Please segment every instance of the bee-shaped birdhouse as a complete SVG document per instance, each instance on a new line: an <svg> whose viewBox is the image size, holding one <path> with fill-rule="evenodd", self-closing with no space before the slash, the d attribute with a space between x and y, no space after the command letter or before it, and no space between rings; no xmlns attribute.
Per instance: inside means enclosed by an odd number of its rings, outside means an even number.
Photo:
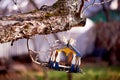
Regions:
<svg viewBox="0 0 120 80"><path fill-rule="evenodd" d="M63 43L58 40L54 43L57 44L57 47L55 47L56 45L50 47L52 48L48 51L50 52L49 55L48 62L44 63L40 61L38 61L38 57L36 56L34 58L35 53L37 55L40 54L30 49L29 48L29 44L28 46L28 50L30 54L30 56L33 62L34 62L43 66L45 66L49 68L50 69L56 70L59 71L64 71L73 73L77 73L81 72L80 66L81 62L81 55L79 51L74 47L72 46L72 42L74 42L74 41L73 39L67 40L64 39L63 41L65 42Z"/></svg>
<svg viewBox="0 0 120 80"><path fill-rule="evenodd" d="M68 40L65 45L64 43L63 46L59 48L58 48L51 53L51 56L49 62L49 67L50 69L54 69L60 71L61 70L69 72L74 72L72 73L77 72L75 73L81 72L80 68L81 60L81 55L79 51L74 47L71 45L71 43L72 39L70 40Z"/></svg>

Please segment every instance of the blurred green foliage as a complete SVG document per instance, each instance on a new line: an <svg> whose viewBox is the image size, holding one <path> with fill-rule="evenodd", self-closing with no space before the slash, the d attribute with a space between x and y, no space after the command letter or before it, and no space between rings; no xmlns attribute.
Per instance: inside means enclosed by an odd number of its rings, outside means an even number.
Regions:
<svg viewBox="0 0 120 80"><path fill-rule="evenodd" d="M93 66L89 67L84 67L83 69L83 73L82 74L78 73L73 73L72 77L73 79L71 80L120 80L120 68L118 67L100 67L102 66L98 67ZM57 71L49 71L48 74L48 80L67 80L67 74L68 73L64 72L59 71L61 72ZM37 80L44 80L42 76L35 76Z"/></svg>
<svg viewBox="0 0 120 80"><path fill-rule="evenodd" d="M105 14L103 11L98 11L97 13L90 17L90 19L94 21L95 22L107 22ZM109 12L109 16L111 21L120 21L120 12L116 10L114 11L110 10Z"/></svg>

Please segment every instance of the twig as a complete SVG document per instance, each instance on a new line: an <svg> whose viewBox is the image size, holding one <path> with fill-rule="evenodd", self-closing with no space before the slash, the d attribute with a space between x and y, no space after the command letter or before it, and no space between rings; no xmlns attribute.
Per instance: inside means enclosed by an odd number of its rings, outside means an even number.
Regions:
<svg viewBox="0 0 120 80"><path fill-rule="evenodd" d="M18 1L12 0L15 5L16 5L18 9L18 13L22 13L21 9L20 8L17 3L17 2Z"/></svg>
<svg viewBox="0 0 120 80"><path fill-rule="evenodd" d="M14 43L14 39L11 43L11 45L12 47Z"/></svg>
<svg viewBox="0 0 120 80"><path fill-rule="evenodd" d="M88 5L82 12L82 14L86 14L85 13L90 7L98 5L101 5L109 2L113 0L107 0L106 2L104 1L105 2L95 3L95 0L94 0L92 4Z"/></svg>
<svg viewBox="0 0 120 80"><path fill-rule="evenodd" d="M81 17L81 13L84 5L85 0L81 0L81 5L80 5L78 13L79 17Z"/></svg>
<svg viewBox="0 0 120 80"><path fill-rule="evenodd" d="M27 40L27 47L28 53L30 51L29 44L29 37Z"/></svg>
<svg viewBox="0 0 120 80"><path fill-rule="evenodd" d="M106 8L106 7L103 3L102 6L106 19L107 23L108 22L110 21L110 17L109 12ZM99 0L102 2L104 0Z"/></svg>
<svg viewBox="0 0 120 80"><path fill-rule="evenodd" d="M35 2L33 1L35 0L29 0L30 2L36 10L40 10L39 9Z"/></svg>

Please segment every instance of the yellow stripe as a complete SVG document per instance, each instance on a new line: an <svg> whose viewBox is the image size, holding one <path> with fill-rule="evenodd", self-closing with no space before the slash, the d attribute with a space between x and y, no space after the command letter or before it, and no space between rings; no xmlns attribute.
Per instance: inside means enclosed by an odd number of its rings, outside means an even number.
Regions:
<svg viewBox="0 0 120 80"><path fill-rule="evenodd" d="M76 54L76 52L67 47L64 48L56 50L59 52L65 52L65 53L67 57L69 53L71 53Z"/></svg>

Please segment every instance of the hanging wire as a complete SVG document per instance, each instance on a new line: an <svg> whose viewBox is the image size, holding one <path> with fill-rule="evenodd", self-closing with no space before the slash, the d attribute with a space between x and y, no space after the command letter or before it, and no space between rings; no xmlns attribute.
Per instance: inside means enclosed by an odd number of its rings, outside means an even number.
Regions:
<svg viewBox="0 0 120 80"><path fill-rule="evenodd" d="M43 53L44 51L44 53L48 51L51 51L49 50L43 51L38 52L31 49L30 50L29 43L29 39L27 39L27 46L28 52L30 56L30 57L33 62L42 66L47 66L47 62L42 62L39 60L38 62L39 57L41 52ZM46 56L47 59L49 56Z"/></svg>
<svg viewBox="0 0 120 80"><path fill-rule="evenodd" d="M27 46L28 52L32 61L35 63L40 65L42 63L37 62L33 57L32 55L33 53L36 54L36 52L34 52L34 51L30 49L29 44L29 39L27 39Z"/></svg>

